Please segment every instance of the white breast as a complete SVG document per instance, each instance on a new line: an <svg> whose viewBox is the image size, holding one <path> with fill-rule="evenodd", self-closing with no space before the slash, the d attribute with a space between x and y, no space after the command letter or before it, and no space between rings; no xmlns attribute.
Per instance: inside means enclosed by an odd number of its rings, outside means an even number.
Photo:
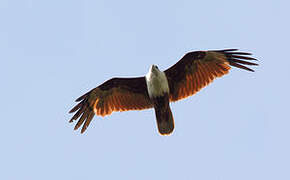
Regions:
<svg viewBox="0 0 290 180"><path fill-rule="evenodd" d="M169 88L167 79L165 73L160 71L157 71L153 73L154 72L150 71L149 72L146 76L146 80L148 93L150 98L164 95L165 93L169 93Z"/></svg>

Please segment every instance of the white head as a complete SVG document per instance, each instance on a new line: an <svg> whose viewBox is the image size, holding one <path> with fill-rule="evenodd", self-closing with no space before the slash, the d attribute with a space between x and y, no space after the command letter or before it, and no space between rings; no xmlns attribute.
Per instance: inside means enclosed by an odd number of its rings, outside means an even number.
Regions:
<svg viewBox="0 0 290 180"><path fill-rule="evenodd" d="M154 74L158 73L159 71L160 73L159 67L158 69L157 65L151 65L151 68L150 66L149 72L153 73Z"/></svg>
<svg viewBox="0 0 290 180"><path fill-rule="evenodd" d="M164 93L168 93L169 91L169 87L167 79L165 74L162 70L161 72L156 65L151 65L151 66L148 73L146 75L146 80L149 96L150 98L164 95Z"/></svg>

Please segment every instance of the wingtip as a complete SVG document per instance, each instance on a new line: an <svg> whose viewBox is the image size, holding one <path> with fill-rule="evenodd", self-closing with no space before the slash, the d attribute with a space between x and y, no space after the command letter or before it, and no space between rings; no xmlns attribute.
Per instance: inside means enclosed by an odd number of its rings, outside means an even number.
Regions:
<svg viewBox="0 0 290 180"><path fill-rule="evenodd" d="M84 126L86 125L84 125L81 130L81 134L82 134L86 131L87 127Z"/></svg>
<svg viewBox="0 0 290 180"><path fill-rule="evenodd" d="M210 51L221 52L228 52L233 51L237 51L240 49L234 48L230 48L232 49L228 49L216 50L212 50Z"/></svg>
<svg viewBox="0 0 290 180"><path fill-rule="evenodd" d="M74 128L74 130L78 130L79 126L76 125Z"/></svg>
<svg viewBox="0 0 290 180"><path fill-rule="evenodd" d="M75 100L75 102L78 102L82 100L83 98L84 100L84 95L80 97Z"/></svg>
<svg viewBox="0 0 290 180"><path fill-rule="evenodd" d="M86 97L90 92L90 91L86 93L76 99L75 102L78 102L86 98Z"/></svg>

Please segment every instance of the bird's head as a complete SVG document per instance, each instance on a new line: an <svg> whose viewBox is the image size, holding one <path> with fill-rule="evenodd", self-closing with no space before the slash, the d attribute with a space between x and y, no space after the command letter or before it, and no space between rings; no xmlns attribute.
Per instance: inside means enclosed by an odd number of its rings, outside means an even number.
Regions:
<svg viewBox="0 0 290 180"><path fill-rule="evenodd" d="M160 71L157 65L151 65L150 70L150 72L155 73L159 72Z"/></svg>

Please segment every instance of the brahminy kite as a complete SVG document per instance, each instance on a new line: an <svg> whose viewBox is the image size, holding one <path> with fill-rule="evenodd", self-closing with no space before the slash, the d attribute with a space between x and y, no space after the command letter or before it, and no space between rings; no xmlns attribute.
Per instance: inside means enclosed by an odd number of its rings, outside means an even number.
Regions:
<svg viewBox="0 0 290 180"><path fill-rule="evenodd" d="M178 62L168 69L164 71L159 70L155 64L151 66L146 76L129 78L112 78L78 98L75 102L79 102L75 107L70 110L70 114L76 112L69 122L79 119L74 128L76 130L82 126L81 133L85 132L95 114L102 116L110 115L113 111L144 110L142 109L154 108L159 132L162 135L168 135L172 133L174 128L174 119L170 108L169 103L185 98L194 94L207 85L212 82L215 78L220 77L228 73L232 66L253 72L253 70L244 65L259 65L248 61L257 59L250 57L251 53L240 52L235 49L226 49L224 50L196 51L185 54Z"/></svg>

